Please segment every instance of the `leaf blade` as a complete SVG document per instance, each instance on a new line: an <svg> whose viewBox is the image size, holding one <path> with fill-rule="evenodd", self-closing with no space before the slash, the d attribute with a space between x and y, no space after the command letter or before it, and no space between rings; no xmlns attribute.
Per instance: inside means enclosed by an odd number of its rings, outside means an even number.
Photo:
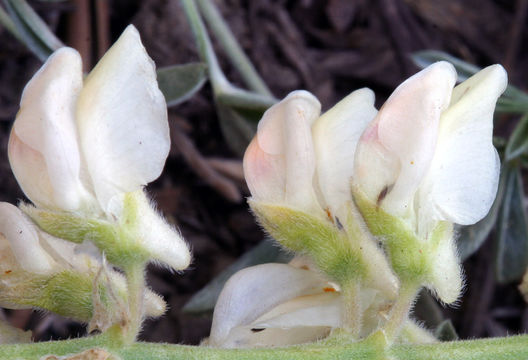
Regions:
<svg viewBox="0 0 528 360"><path fill-rule="evenodd" d="M157 71L157 78L160 89L165 97L168 106L175 106L189 99L203 87L207 79L207 66L203 63L186 63L188 64L176 65L160 68Z"/></svg>

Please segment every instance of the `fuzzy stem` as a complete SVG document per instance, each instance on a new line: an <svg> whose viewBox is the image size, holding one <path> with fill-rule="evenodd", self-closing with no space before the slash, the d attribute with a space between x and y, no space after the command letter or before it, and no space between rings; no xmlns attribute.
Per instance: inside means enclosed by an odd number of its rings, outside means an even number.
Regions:
<svg viewBox="0 0 528 360"><path fill-rule="evenodd" d="M211 41L208 35L204 24L200 16L194 0L181 0L182 4L188 20L195 37L197 44L200 57L208 66L208 69L212 85L215 93L224 87L228 87L229 83L220 67L219 63L212 46Z"/></svg>
<svg viewBox="0 0 528 360"><path fill-rule="evenodd" d="M351 334L353 338L358 339L361 330L362 318L360 296L360 285L357 281L348 284L342 287L343 304L344 308L343 319L343 326L346 331Z"/></svg>
<svg viewBox="0 0 528 360"><path fill-rule="evenodd" d="M139 263L129 266L125 271L127 282L127 288L129 296L128 299L128 318L123 327L123 339L126 344L130 344L135 341L141 329L142 322L144 315L144 308L143 304L144 300L145 284L145 263Z"/></svg>
<svg viewBox="0 0 528 360"><path fill-rule="evenodd" d="M379 348L376 343L368 340L357 342L345 342L332 344L318 343L281 348L255 349L222 349L207 347L137 342L130 345L120 346L105 334L99 336L70 340L29 344L12 344L0 345L1 359L39 359L46 355L52 354L58 356L78 353L91 348L104 348L122 360L142 359L147 360L170 359L192 359L239 360L244 359L265 360L276 359L309 360L343 359L354 360L379 360L384 350ZM412 344L395 344L384 353L392 360L497 360L528 359L528 335L522 335L500 338L495 338L416 345Z"/></svg>
<svg viewBox="0 0 528 360"><path fill-rule="evenodd" d="M231 31L212 0L198 0L197 2L202 14L215 35L225 50L227 55L235 67L240 73L243 79L249 88L257 93L269 97L273 96L264 82L260 77L247 56L242 49Z"/></svg>
<svg viewBox="0 0 528 360"><path fill-rule="evenodd" d="M420 287L414 284L407 284L403 283L397 300L393 306L386 324L381 330L383 331L388 342L392 344L398 335L408 316L418 293Z"/></svg>
<svg viewBox="0 0 528 360"><path fill-rule="evenodd" d="M219 100L225 97L228 102L241 107L250 109L254 108L258 109L265 108L274 104L277 100L271 96L266 94L252 92L240 89L231 84L226 77L221 68L213 48L208 34L194 0L181 0L184 9L197 43L200 57L208 66L209 77L212 85L215 96Z"/></svg>

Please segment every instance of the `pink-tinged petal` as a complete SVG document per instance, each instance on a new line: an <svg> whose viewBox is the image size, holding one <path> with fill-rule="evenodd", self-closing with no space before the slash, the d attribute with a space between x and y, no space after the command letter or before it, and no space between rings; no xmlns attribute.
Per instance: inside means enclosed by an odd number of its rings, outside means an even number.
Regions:
<svg viewBox="0 0 528 360"><path fill-rule="evenodd" d="M219 297L214 312L210 340L211 345L220 346L225 342L233 328L248 325L278 305L300 296L309 295L319 293L328 285L327 281L314 272L296 268L283 264L264 264L247 268L238 272L229 279Z"/></svg>
<svg viewBox="0 0 528 360"><path fill-rule="evenodd" d="M46 160L40 152L22 142L13 129L9 138L8 147L8 155L12 170L20 186L26 195L31 201L39 206L50 208L56 208L54 197L54 189L48 175L48 169L46 165Z"/></svg>
<svg viewBox="0 0 528 360"><path fill-rule="evenodd" d="M423 206L433 205L433 209L429 211L431 217L464 225L472 224L483 218L488 212L495 198L499 179L500 161L497 153L492 143L493 117L496 101L507 87L507 74L501 65L493 65L481 71L455 88L449 108L441 117L439 139L432 167L424 185L432 200Z"/></svg>
<svg viewBox="0 0 528 360"><path fill-rule="evenodd" d="M15 257L18 266L24 270L31 273L46 274L51 273L55 269L56 265L52 258L48 255L39 242L39 235L34 225L29 218L22 213L18 208L8 203L0 202L0 242L4 248L9 243L9 249Z"/></svg>
<svg viewBox="0 0 528 360"><path fill-rule="evenodd" d="M61 48L52 55L26 86L22 96L21 107L14 124L8 150L10 162L16 178L27 197L38 205L56 209L75 210L81 206L83 201L88 195L80 180L80 168L81 164L74 118L77 98L82 86L82 66L79 54L71 48Z"/></svg>
<svg viewBox="0 0 528 360"><path fill-rule="evenodd" d="M104 211L116 215L120 209L115 197L120 197L123 193L135 191L158 177L162 171L170 148L170 143L166 104L163 96L157 85L155 66L143 47L137 31L131 24L104 56L86 79L84 87L80 95L77 110L77 119L82 150L99 204Z"/></svg>
<svg viewBox="0 0 528 360"><path fill-rule="evenodd" d="M315 156L311 130L312 123L318 118L320 110L320 104L314 96L305 91L294 91L283 100L266 111L259 124L257 134L247 151L244 160L244 173L253 198L258 201L281 203L304 210L318 209L318 205L313 187L313 182L315 171Z"/></svg>
<svg viewBox="0 0 528 360"><path fill-rule="evenodd" d="M352 200L350 188L354 170L353 162L358 140L368 124L373 120L377 112L374 106L374 93L369 89L360 89L350 94L321 116L313 126L313 133L317 162L317 175L318 183L324 203L324 207L335 216L344 219L347 215L338 213L343 204Z"/></svg>
<svg viewBox="0 0 528 360"><path fill-rule="evenodd" d="M380 110L376 118L361 138L356 157L358 173L362 178L359 182L364 191L374 201L381 202L381 206L391 214L401 216L407 214L411 209L415 192L430 166L435 150L440 116L449 104L452 89L456 80L456 73L452 65L446 62L438 62L416 74L401 84L394 92ZM383 181L375 180L375 187L370 186L368 177L375 178L380 174Z"/></svg>

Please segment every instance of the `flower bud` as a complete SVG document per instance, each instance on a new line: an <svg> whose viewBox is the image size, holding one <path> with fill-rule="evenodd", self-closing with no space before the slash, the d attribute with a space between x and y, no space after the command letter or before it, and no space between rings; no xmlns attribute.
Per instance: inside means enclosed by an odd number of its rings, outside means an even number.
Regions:
<svg viewBox="0 0 528 360"><path fill-rule="evenodd" d="M104 266L99 260L80 252L75 244L49 235L39 230L26 215L13 205L0 202L0 306L11 308L41 308L85 322L89 321L93 314L93 295L96 290L105 301L105 308L111 313L116 311L117 302L123 302L128 296L125 279L120 273L110 269L106 271L108 275L105 281L97 281L97 275ZM165 311L165 304L159 296L151 291L145 293L145 312L147 316L159 316ZM110 301L111 293L119 301L115 302Z"/></svg>
<svg viewBox="0 0 528 360"><path fill-rule="evenodd" d="M308 212L320 210L313 187L313 179L315 172L315 158L314 147L311 132L311 126L318 117L321 105L315 97L306 91L294 91L283 100L266 111L258 126L258 132L246 151L244 158L244 174L254 200L271 203L282 203Z"/></svg>

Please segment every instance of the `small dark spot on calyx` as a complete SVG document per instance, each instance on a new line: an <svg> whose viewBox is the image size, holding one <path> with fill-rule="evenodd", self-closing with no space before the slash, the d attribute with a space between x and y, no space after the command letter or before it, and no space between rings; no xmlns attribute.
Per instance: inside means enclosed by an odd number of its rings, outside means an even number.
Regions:
<svg viewBox="0 0 528 360"><path fill-rule="evenodd" d="M337 216L335 218L335 223L338 229L341 230L343 229L343 226L341 222Z"/></svg>
<svg viewBox="0 0 528 360"><path fill-rule="evenodd" d="M260 332L265 330L265 328L251 328L251 331L254 333Z"/></svg>
<svg viewBox="0 0 528 360"><path fill-rule="evenodd" d="M379 194L376 203L378 207L391 190L393 186L394 185L387 185L389 186L385 186Z"/></svg>

